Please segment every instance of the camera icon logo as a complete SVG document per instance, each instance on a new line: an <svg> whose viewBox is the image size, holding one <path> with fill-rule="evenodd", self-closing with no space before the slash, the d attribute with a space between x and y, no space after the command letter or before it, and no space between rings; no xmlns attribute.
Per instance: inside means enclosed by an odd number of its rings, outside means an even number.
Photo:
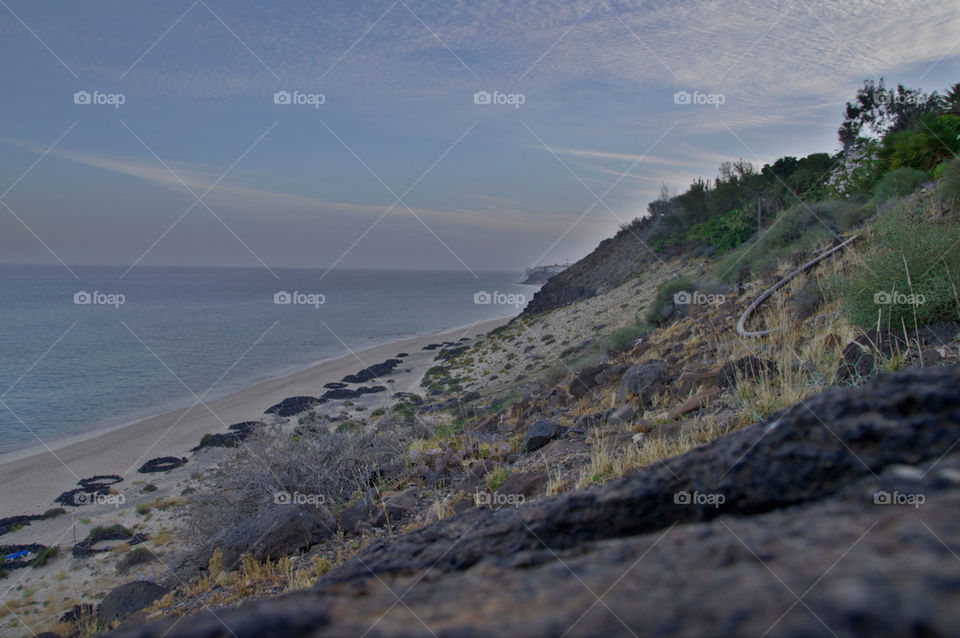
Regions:
<svg viewBox="0 0 960 638"><path fill-rule="evenodd" d="M289 492L282 491L274 493L274 503L280 505L286 505L292 502L291 496Z"/></svg>
<svg viewBox="0 0 960 638"><path fill-rule="evenodd" d="M688 291L681 291L674 294L673 298L674 304L679 305L689 305L692 301L692 294Z"/></svg>
<svg viewBox="0 0 960 638"><path fill-rule="evenodd" d="M274 92L273 100L275 104L282 105L286 105L291 104L291 94L287 91L281 91Z"/></svg>
<svg viewBox="0 0 960 638"><path fill-rule="evenodd" d="M490 93L486 91L479 91L475 92L473 96L474 104L481 105L488 105L492 103L492 97Z"/></svg>
<svg viewBox="0 0 960 638"><path fill-rule="evenodd" d="M677 91L673 96L674 104L681 105L688 105L692 103L692 96L689 92L685 91Z"/></svg>
<svg viewBox="0 0 960 638"><path fill-rule="evenodd" d="M92 297L90 293L85 291L77 291L73 296L73 300L74 304L81 305L88 305L92 303Z"/></svg>
<svg viewBox="0 0 960 638"><path fill-rule="evenodd" d="M692 500L690 492L685 491L679 491L674 494L674 503L680 505L686 505L691 504Z"/></svg>
<svg viewBox="0 0 960 638"><path fill-rule="evenodd" d="M74 495L73 500L75 504L79 506L86 505L92 503L91 495L85 492L79 492Z"/></svg>
<svg viewBox="0 0 960 638"><path fill-rule="evenodd" d="M890 305L893 301L892 295L885 291L881 291L874 294L874 303L877 305Z"/></svg>
<svg viewBox="0 0 960 638"><path fill-rule="evenodd" d="M874 495L874 503L878 505L884 505L891 504L892 502L891 494L883 490L879 490Z"/></svg>
<svg viewBox="0 0 960 638"><path fill-rule="evenodd" d="M481 305L488 305L492 303L492 297L490 293L485 291L480 291L474 294L474 304Z"/></svg>
<svg viewBox="0 0 960 638"><path fill-rule="evenodd" d="M74 93L73 98L74 104L82 105L86 105L91 104L91 94L86 91L78 91Z"/></svg>
<svg viewBox="0 0 960 638"><path fill-rule="evenodd" d="M290 292L284 291L279 291L274 294L274 304L281 305L288 305L292 303L292 296Z"/></svg>

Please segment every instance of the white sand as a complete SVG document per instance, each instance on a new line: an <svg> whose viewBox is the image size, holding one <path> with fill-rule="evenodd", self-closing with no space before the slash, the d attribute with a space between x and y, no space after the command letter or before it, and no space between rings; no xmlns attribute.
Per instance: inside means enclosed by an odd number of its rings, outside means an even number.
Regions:
<svg viewBox="0 0 960 638"><path fill-rule="evenodd" d="M0 516L40 513L55 505L54 500L60 493L76 487L77 480L99 474L119 474L128 482L133 478L149 478L135 471L144 461L161 456L188 456L188 450L198 444L203 434L210 432L226 432L226 425L248 420L264 420L264 409L288 397L299 395L318 396L324 392L323 385L404 351L410 354L389 378L395 379L392 390L419 392L418 383L425 369L431 365L436 352L421 350L425 344L476 336L505 323L509 317L479 323L470 327L408 339L348 354L283 377L260 382L234 394L187 408L147 418L122 427L89 435L81 440L63 442L50 450L41 447L0 457ZM367 395L381 402L387 395ZM183 469L191 470L190 462Z"/></svg>

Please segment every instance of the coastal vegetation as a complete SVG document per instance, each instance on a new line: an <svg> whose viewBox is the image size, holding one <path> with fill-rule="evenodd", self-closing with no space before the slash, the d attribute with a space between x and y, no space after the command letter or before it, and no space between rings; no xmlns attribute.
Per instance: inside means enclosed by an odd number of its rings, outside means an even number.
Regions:
<svg viewBox="0 0 960 638"><path fill-rule="evenodd" d="M390 543L410 541L486 510L509 510L525 502L588 503L611 482L621 489L637 477L683 465L684 456L769 420L775 425L827 388L868 386L880 373L960 363L960 222L960 86L930 94L868 81L847 106L839 132L840 151L782 158L759 169L741 159L722 164L716 179L697 179L680 195L664 189L645 217L629 223L586 258L551 278L525 313L485 335L455 343L430 344L431 360L418 371L419 386L369 404L340 403L341 413L310 404L291 419L276 417L244 438L204 438L196 454L218 454L216 465L181 482L179 498L137 503L138 524L148 525L150 515L170 510L180 521L175 544L168 529L135 548L114 546L116 573L130 579L150 575L167 589L142 612L146 616L177 616L301 590L350 575ZM771 332L760 340L737 336L736 317L762 292L807 261L855 235L857 240L777 290L751 321ZM120 524L90 530L88 538L133 539L136 530ZM88 635L104 626L83 615L63 627ZM531 519L531 530L544 534L565 524L563 518L544 523ZM489 526L508 530L506 514ZM42 562L58 560L55 549Z"/></svg>

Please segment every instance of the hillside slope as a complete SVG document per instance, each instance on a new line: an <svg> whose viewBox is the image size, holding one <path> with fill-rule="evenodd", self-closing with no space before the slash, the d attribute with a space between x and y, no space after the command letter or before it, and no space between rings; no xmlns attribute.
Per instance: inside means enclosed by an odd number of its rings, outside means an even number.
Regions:
<svg viewBox="0 0 960 638"><path fill-rule="evenodd" d="M955 548L960 547L960 454L952 449L960 434L960 371L954 368L913 370L876 379L865 388L828 391L714 443L600 488L549 498L515 509L475 509L390 541L379 542L320 580L312 590L181 620L172 619L114 634L122 638L384 635L659 635L696 636L741 635L804 636L812 635L947 636L960 620L960 590L956 586Z"/></svg>
<svg viewBox="0 0 960 638"><path fill-rule="evenodd" d="M617 287L640 273L651 264L662 260L650 247L649 240L654 226L647 220L642 220L622 229L615 236L602 241L592 252L560 273L550 277L524 309L522 316L529 317L582 300L591 298Z"/></svg>

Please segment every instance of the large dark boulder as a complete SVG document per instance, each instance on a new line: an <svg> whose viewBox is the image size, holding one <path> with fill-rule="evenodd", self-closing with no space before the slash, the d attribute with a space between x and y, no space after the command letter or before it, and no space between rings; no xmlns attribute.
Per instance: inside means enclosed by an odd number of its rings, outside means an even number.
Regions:
<svg viewBox="0 0 960 638"><path fill-rule="evenodd" d="M716 383L722 388L732 387L741 381L772 381L777 373L777 366L774 361L762 358L755 355L748 355L734 361L725 363L720 369Z"/></svg>
<svg viewBox="0 0 960 638"><path fill-rule="evenodd" d="M528 453L535 451L543 447L553 440L560 437L566 430L563 426L549 419L543 419L533 423L528 429L523 443L522 450Z"/></svg>
<svg viewBox="0 0 960 638"><path fill-rule="evenodd" d="M589 393L597 384L597 376L609 368L610 366L606 364L599 364L599 365L587 367L575 373L573 380L569 384L568 391L575 399L579 399Z"/></svg>
<svg viewBox="0 0 960 638"><path fill-rule="evenodd" d="M258 560L275 559L294 554L328 538L334 534L337 528L336 520L322 505L298 504L292 502L272 505L239 525L226 536L222 545L224 567L228 571L238 568L241 556L246 553Z"/></svg>
<svg viewBox="0 0 960 638"><path fill-rule="evenodd" d="M118 620L122 620L150 604L165 594L168 590L161 586L147 581L134 581L114 588L104 597L100 605L101 616L105 622L109 623Z"/></svg>
<svg viewBox="0 0 960 638"><path fill-rule="evenodd" d="M671 378L667 364L658 360L629 368L622 376L620 392L621 398L636 397L642 405L648 404L655 395L664 391Z"/></svg>
<svg viewBox="0 0 960 638"><path fill-rule="evenodd" d="M950 636L960 623L960 579L955 555L960 547L960 450L960 371L953 369L913 369L873 379L865 387L833 389L681 456L653 464L609 484L495 510L477 507L399 537L378 540L307 590L192 617L189 624L173 617L123 634L140 638L283 635L290 637L375 634L382 636L430 633L447 636L516 635L536 636L651 635L690 636Z"/></svg>
<svg viewBox="0 0 960 638"><path fill-rule="evenodd" d="M413 515L417 506L419 494L419 490L415 487L411 487L375 506L376 514L374 525L378 527L394 526Z"/></svg>

